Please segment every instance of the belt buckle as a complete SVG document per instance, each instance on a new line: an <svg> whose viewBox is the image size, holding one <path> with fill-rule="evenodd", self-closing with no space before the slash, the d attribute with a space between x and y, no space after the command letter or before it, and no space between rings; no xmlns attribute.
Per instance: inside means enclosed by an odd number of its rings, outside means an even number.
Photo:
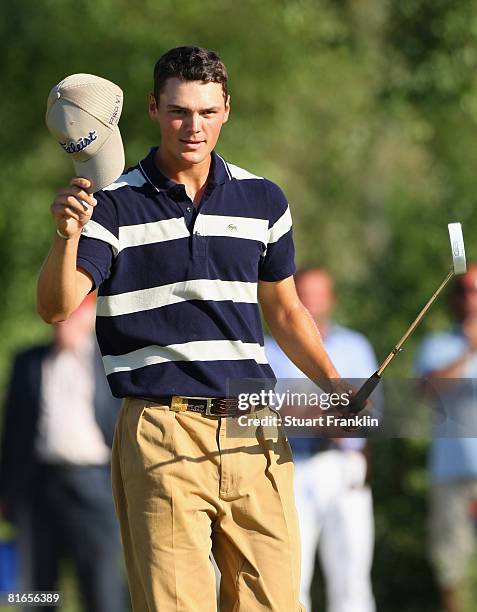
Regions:
<svg viewBox="0 0 477 612"><path fill-rule="evenodd" d="M212 398L205 398L207 403L206 404L205 415L207 416L218 417L222 416L222 415L212 412L213 400Z"/></svg>
<svg viewBox="0 0 477 612"><path fill-rule="evenodd" d="M171 399L170 410L174 411L175 412L180 412L185 411L187 410L187 406L186 402L182 401L185 399L181 396L179 396L173 395Z"/></svg>
<svg viewBox="0 0 477 612"><path fill-rule="evenodd" d="M184 397L181 399L190 400L201 400L206 402L205 411L205 416L219 417L220 415L213 412L212 411L213 402L213 398L200 397L196 396L186 396L188 397ZM182 409L186 410L188 408L186 407Z"/></svg>

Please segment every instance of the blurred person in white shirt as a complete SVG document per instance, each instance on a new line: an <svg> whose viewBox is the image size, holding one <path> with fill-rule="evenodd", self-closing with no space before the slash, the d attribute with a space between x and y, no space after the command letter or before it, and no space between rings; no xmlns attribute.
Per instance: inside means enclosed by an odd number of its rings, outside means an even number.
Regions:
<svg viewBox="0 0 477 612"><path fill-rule="evenodd" d="M367 482L367 444L364 438L326 438L290 437L295 469L295 493L301 533L302 555L301 600L311 612L311 592L316 552L318 548L326 585L327 612L375 612L375 604L370 577L374 544L374 522L371 490ZM337 325L331 318L335 305L334 287L330 275L320 267L299 271L294 278L300 299L313 318L320 332L326 349L341 376L357 379L367 378L377 370L377 364L372 347L363 335L351 329ZM266 337L265 344L267 358L278 379L297 379L305 376L285 355L272 337ZM379 403L380 393L373 393L374 404Z"/></svg>

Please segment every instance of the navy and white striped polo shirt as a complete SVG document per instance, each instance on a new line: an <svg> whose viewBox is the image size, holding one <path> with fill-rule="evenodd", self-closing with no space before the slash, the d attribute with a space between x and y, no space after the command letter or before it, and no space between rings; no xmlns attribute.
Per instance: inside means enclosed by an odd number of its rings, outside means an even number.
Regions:
<svg viewBox="0 0 477 612"><path fill-rule="evenodd" d="M112 184L95 195L98 201L91 219L83 229L78 252L77 265L89 272L98 290L96 330L106 372L113 394L118 397L178 395L221 398L227 394L227 379L275 378L266 358L257 297L257 280L278 281L295 272L291 216L284 194L274 183L227 163L214 151L207 185L197 211L183 187L161 174L154 163L155 148L147 157Z"/></svg>

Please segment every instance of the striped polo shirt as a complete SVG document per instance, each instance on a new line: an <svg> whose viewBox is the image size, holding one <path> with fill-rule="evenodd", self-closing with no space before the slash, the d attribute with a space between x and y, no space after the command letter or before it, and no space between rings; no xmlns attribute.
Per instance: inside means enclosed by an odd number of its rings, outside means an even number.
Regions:
<svg viewBox="0 0 477 612"><path fill-rule="evenodd" d="M96 330L106 373L115 397L179 395L203 397L221 397L227 395L227 379L275 378L266 358L257 295L257 280L276 281L288 277L295 272L291 216L285 196L277 185L227 162L214 152L207 183L199 208L195 209L183 186L161 174L154 162L155 148L147 157L120 177L117 181L95 195L98 202L91 219L85 226L79 243L77 265L91 275L98 290Z"/></svg>

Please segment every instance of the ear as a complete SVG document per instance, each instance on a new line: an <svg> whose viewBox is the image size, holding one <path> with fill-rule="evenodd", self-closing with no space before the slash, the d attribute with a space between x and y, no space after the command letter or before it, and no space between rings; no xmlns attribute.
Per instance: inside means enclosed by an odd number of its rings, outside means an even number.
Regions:
<svg viewBox="0 0 477 612"><path fill-rule="evenodd" d="M223 123L225 123L228 121L230 110L230 95L228 95L225 104L225 112L224 116Z"/></svg>
<svg viewBox="0 0 477 612"><path fill-rule="evenodd" d="M157 118L158 108L156 100L155 95L151 93L149 94L148 105L148 109L149 115L152 120L154 120Z"/></svg>

